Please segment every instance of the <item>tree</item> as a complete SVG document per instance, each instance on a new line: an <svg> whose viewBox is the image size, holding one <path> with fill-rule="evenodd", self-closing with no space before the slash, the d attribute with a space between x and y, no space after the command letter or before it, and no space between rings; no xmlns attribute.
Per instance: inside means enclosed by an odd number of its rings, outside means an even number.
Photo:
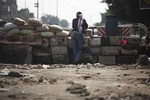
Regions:
<svg viewBox="0 0 150 100"><path fill-rule="evenodd" d="M67 20L63 19L62 18L61 22L59 18L52 15L46 15L41 17L42 21L48 24L53 25L54 24L59 25L63 27L68 27L69 25Z"/></svg>
<svg viewBox="0 0 150 100"><path fill-rule="evenodd" d="M33 19L34 15L34 14L29 12L28 8L24 9L22 9L18 11L16 16L25 20L26 20L32 17Z"/></svg>
<svg viewBox="0 0 150 100"><path fill-rule="evenodd" d="M68 27L69 25L68 21L64 19L63 18L60 22L60 26L64 27Z"/></svg>
<svg viewBox="0 0 150 100"><path fill-rule="evenodd" d="M107 3L109 8L107 11L107 15L112 15L117 16L120 21L125 22L138 23L142 23L148 26L150 26L150 10L140 10L139 4L139 0L102 0Z"/></svg>
<svg viewBox="0 0 150 100"><path fill-rule="evenodd" d="M51 25L55 24L58 25L59 23L59 18L56 17L52 15L44 15L46 16L42 16L41 19L46 23L47 23Z"/></svg>

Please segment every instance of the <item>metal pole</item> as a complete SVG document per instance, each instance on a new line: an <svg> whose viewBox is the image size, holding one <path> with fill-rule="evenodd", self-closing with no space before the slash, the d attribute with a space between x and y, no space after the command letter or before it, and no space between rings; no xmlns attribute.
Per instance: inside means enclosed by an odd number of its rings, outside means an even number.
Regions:
<svg viewBox="0 0 150 100"><path fill-rule="evenodd" d="M26 8L26 0L25 1L25 10Z"/></svg>
<svg viewBox="0 0 150 100"><path fill-rule="evenodd" d="M57 0L56 5L56 16L58 19L58 0Z"/></svg>
<svg viewBox="0 0 150 100"><path fill-rule="evenodd" d="M37 0L37 20L39 17L39 0Z"/></svg>

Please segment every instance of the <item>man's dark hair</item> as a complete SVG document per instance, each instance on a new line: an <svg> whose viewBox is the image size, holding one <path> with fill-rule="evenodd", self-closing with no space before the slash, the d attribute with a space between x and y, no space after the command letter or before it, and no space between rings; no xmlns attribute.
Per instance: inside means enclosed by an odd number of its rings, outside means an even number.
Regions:
<svg viewBox="0 0 150 100"><path fill-rule="evenodd" d="M76 13L76 17L79 17L80 14L82 14L80 11Z"/></svg>

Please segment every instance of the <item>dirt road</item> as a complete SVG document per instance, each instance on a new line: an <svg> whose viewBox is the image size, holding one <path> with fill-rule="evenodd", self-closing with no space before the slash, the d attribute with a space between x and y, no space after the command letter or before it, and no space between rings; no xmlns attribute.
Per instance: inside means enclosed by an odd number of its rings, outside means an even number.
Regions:
<svg viewBox="0 0 150 100"><path fill-rule="evenodd" d="M74 65L18 65L8 65L0 64L0 100L150 100L150 71L149 66L128 65L112 66L106 66L98 64Z"/></svg>

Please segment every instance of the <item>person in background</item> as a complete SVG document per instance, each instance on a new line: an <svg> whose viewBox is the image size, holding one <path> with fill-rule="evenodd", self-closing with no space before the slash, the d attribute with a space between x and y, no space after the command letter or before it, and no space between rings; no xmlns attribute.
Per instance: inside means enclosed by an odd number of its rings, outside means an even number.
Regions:
<svg viewBox="0 0 150 100"><path fill-rule="evenodd" d="M73 33L72 34L72 43L73 53L74 63L76 63L76 64L80 62L80 59L82 52L84 42L84 38L83 34L85 34L85 29L89 28L88 27L88 25L86 21L83 17L82 13L81 12L77 12L76 14L76 18L73 19L72 22Z"/></svg>

